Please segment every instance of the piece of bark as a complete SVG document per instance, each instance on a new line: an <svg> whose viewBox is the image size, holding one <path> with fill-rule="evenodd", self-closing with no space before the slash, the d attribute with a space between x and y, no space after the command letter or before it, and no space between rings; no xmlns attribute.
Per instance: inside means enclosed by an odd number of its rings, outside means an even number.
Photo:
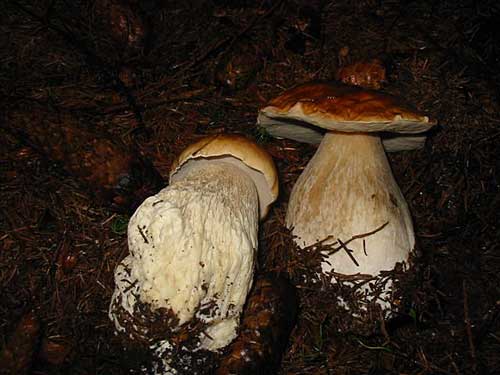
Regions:
<svg viewBox="0 0 500 375"><path fill-rule="evenodd" d="M307 3L295 2L288 3L291 14L287 17L286 24L289 25L286 31L287 38L286 36L285 48L296 54L303 55L314 48L315 44L321 40L321 30L322 26L321 17L322 9L324 5L322 1L308 1Z"/></svg>
<svg viewBox="0 0 500 375"><path fill-rule="evenodd" d="M138 52L144 48L146 38L148 37L148 25L142 12L135 2L126 0L99 0L95 2L95 15L103 25L105 35L111 38L119 49L126 54Z"/></svg>
<svg viewBox="0 0 500 375"><path fill-rule="evenodd" d="M16 374L14 375L28 374L30 370L34 352L37 346L39 338L40 326L38 319L33 312L27 312L21 319L5 346L0 353L0 374Z"/></svg>
<svg viewBox="0 0 500 375"><path fill-rule="evenodd" d="M280 362L283 353L287 345L289 335L295 323L298 302L294 287L283 277L267 273L257 277L253 288L244 311L240 334L230 346L227 352L222 358L215 375L274 374Z"/></svg>
<svg viewBox="0 0 500 375"><path fill-rule="evenodd" d="M67 340L54 341L46 337L41 342L39 357L41 359L49 364L58 366L63 364L66 361L70 354L72 349L72 344Z"/></svg>
<svg viewBox="0 0 500 375"><path fill-rule="evenodd" d="M264 66L266 60L270 55L270 46L266 44L259 44L255 42L250 38L242 37L230 50L225 52L217 64L215 71L215 77L216 84L230 91L245 89L253 83L257 76Z"/></svg>
<svg viewBox="0 0 500 375"><path fill-rule="evenodd" d="M155 193L164 186L163 180L151 163L134 150L130 150L122 143L104 131L99 131L89 126L84 126L76 117L69 113L51 112L38 108L34 108L30 111L7 113L4 124L7 130L51 160L61 163L64 169L83 183L94 196L115 210L121 212L132 212L147 197Z"/></svg>

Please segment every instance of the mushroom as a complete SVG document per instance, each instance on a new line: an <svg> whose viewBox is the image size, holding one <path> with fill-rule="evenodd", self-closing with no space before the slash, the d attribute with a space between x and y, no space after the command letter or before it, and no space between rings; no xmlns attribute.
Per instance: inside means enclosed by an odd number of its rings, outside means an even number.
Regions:
<svg viewBox="0 0 500 375"><path fill-rule="evenodd" d="M411 135L429 130L435 123L395 97L378 92L357 87L325 82L314 82L294 87L275 98L259 112L258 123L272 135L312 143L321 142L317 151L301 174L292 190L286 217L286 225L292 229L297 245L304 247L323 241L327 244L337 243L336 251L325 254L322 271L347 275L358 274L377 276L380 272L393 270L397 262L406 262L415 245L415 240L411 216L406 202L394 178L384 150L391 151L406 150L421 147L426 137ZM388 138L383 138L387 132L411 134Z"/></svg>
<svg viewBox="0 0 500 375"><path fill-rule="evenodd" d="M386 70L384 64L381 59L377 58L365 61L359 61L342 67L337 71L335 76L338 81L351 85L359 86L372 89L380 89L386 80Z"/></svg>
<svg viewBox="0 0 500 375"><path fill-rule="evenodd" d="M139 305L146 304L154 311L168 310L173 318L169 320L172 335L193 321L201 322L204 328L194 333L197 348L214 351L227 345L235 338L242 310L253 279L259 217L264 218L272 202L277 198L278 192L277 172L270 156L258 145L246 138L236 135L207 136L186 148L173 163L170 176L170 185L144 201L131 218L128 227L128 242L130 254L119 264L115 272L115 289L110 307L109 316L114 323L117 331L142 338L152 335L138 326L135 321L140 318ZM163 341L157 347L171 348L179 340L162 337Z"/></svg>

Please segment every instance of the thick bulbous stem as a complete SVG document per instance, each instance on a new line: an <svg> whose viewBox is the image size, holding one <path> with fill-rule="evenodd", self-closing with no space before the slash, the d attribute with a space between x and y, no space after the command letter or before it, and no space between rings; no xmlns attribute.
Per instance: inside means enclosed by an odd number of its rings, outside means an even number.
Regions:
<svg viewBox="0 0 500 375"><path fill-rule="evenodd" d="M297 181L291 193L286 220L287 226L293 229L297 244L302 247L311 245L330 236L329 244L339 240L352 250L351 257L344 248L330 255L322 265L324 272L332 271L343 274L365 274L375 276L384 270L392 270L397 262L407 261L415 242L412 222L407 204L394 178L379 137L365 134L332 132L326 134L316 153ZM375 233L351 240L354 237L373 232Z"/></svg>
<svg viewBox="0 0 500 375"><path fill-rule="evenodd" d="M134 307L138 302L150 304L154 308L168 308L177 316L179 326L195 317L206 323L205 335L200 336L201 347L212 350L225 346L236 336L236 329L253 277L259 215L257 190L251 178L234 165L219 161L215 161L190 168L182 177L156 195L149 198L142 204L130 220L128 231L130 254L115 271L116 287L110 309L110 316L119 331L124 329L114 312L116 305L134 315Z"/></svg>

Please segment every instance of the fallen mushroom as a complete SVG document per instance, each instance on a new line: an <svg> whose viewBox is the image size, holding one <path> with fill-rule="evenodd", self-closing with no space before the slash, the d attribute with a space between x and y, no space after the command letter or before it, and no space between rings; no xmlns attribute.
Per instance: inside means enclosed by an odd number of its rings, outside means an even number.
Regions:
<svg viewBox="0 0 500 375"><path fill-rule="evenodd" d="M394 97L370 90L337 84L320 82L304 84L286 91L271 101L259 114L258 123L274 136L313 143L322 137L321 144L297 181L291 193L286 219L286 223L296 237L297 244L303 248L321 241L335 245L322 264L322 270L326 273L332 271L345 275L360 274L376 276L382 271L391 271L398 262L407 262L415 243L412 221L407 204L393 176L385 152L380 132L407 133L411 134L423 132L431 128L436 123ZM422 142L413 136L409 138L403 136L392 138L384 144L387 151L405 150L421 146ZM322 135L315 127L327 132Z"/></svg>
<svg viewBox="0 0 500 375"><path fill-rule="evenodd" d="M236 337L241 313L253 280L255 256L258 243L257 234L259 217L263 218L278 194L277 173L271 157L255 143L241 136L218 135L204 138L184 150L173 164L170 177L170 185L155 195L146 199L131 218L128 228L129 255L119 264L115 272L115 289L110 307L109 315L117 331L149 342L159 355L165 357L164 351L173 352L178 347L190 345L195 350L215 351L226 346ZM165 335L155 342L151 338L156 334L147 330L147 322L138 322L146 315L140 312L145 304L153 311L164 311L168 317L164 322L168 326ZM164 368L175 367L175 359L164 358ZM187 333L181 327L198 327Z"/></svg>

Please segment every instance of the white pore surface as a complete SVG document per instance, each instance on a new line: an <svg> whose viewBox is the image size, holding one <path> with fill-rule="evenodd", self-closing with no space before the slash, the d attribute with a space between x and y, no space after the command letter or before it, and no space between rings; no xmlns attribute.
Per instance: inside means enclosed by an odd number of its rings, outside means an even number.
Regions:
<svg viewBox="0 0 500 375"><path fill-rule="evenodd" d="M311 144L320 144L326 131L322 128L313 125L303 121L295 121L289 118L269 117L260 111L257 123L265 129L272 137L291 139L299 142L303 142ZM392 133L380 133L383 146L387 152L395 152L419 149L423 148L425 144L426 135Z"/></svg>
<svg viewBox="0 0 500 375"><path fill-rule="evenodd" d="M236 166L222 161L214 161L199 168L193 167L179 180L175 181L156 195L146 199L131 218L128 229L129 254L117 268L115 275L116 287L112 302L121 296L123 308L132 315L138 298L141 302L151 304L153 308L170 308L175 312L181 325L196 317L208 323L207 334L200 337L202 349L215 350L225 346L234 339L241 312L253 279L254 259L257 247L258 199L256 187L250 178ZM110 316L119 331L125 330L111 310ZM202 313L203 308L214 304L209 313Z"/></svg>

